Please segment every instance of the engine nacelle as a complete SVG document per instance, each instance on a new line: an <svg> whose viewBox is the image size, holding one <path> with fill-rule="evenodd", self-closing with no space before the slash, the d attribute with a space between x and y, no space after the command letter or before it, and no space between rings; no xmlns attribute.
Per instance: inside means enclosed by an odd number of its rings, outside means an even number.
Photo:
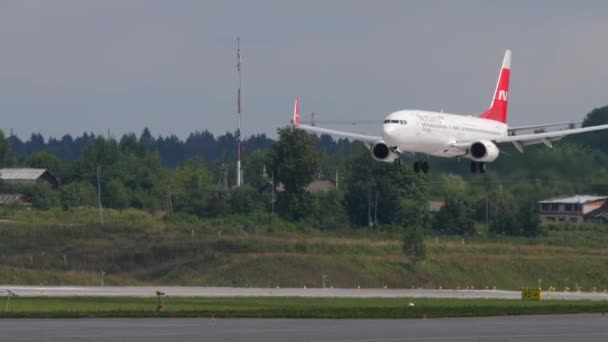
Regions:
<svg viewBox="0 0 608 342"><path fill-rule="evenodd" d="M373 158L378 161L389 162L394 162L394 160L400 158L400 157L397 153L393 152L391 148L384 142L381 141L374 144L371 148L371 153Z"/></svg>
<svg viewBox="0 0 608 342"><path fill-rule="evenodd" d="M480 162L491 162L495 160L499 155L499 149L495 144L490 141L484 140L479 141L475 142L470 146L468 154L470 159Z"/></svg>

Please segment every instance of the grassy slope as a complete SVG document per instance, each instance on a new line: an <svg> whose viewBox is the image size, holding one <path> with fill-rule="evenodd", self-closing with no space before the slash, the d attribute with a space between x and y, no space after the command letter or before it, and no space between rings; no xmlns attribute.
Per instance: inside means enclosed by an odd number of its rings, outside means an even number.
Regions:
<svg viewBox="0 0 608 342"><path fill-rule="evenodd" d="M338 287L435 287L452 288L461 287L516 289L522 286L535 286L541 277L543 287L574 288L578 285L584 290L608 288L608 274L604 271L608 265L608 234L601 231L553 232L541 239L473 239L463 242L455 238L428 239L429 255L426 261L414 264L401 253L399 234L362 231L341 233L303 232L277 233L277 226L242 224L229 220L164 223L160 218L135 211L106 211L106 226L95 225L96 212L3 212L8 221L0 225L0 284L72 284L95 285L99 283L99 271L107 271L106 284L156 284L282 287L321 286L321 274L327 274L327 285Z"/></svg>
<svg viewBox="0 0 608 342"><path fill-rule="evenodd" d="M372 298L364 299L342 298L209 298L166 298L162 301L166 309L161 315L155 312L156 300L152 298L22 298L16 297L7 302L0 302L3 308L0 312L0 317L47 317L51 318L72 317L209 317L213 314L216 318L245 317L323 318L420 318L542 314L605 312L608 307L605 302L578 301L557 301L527 302L508 300L466 299L410 299L406 298L392 299ZM414 307L408 306L411 301L416 302Z"/></svg>

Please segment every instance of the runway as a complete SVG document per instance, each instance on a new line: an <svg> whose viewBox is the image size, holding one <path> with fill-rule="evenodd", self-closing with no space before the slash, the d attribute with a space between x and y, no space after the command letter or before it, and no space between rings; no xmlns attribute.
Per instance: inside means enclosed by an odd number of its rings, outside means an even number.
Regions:
<svg viewBox="0 0 608 342"><path fill-rule="evenodd" d="M421 289L380 289L310 288L241 288L219 287L191 287L169 286L118 286L96 287L54 286L34 286L2 285L0 289L0 294L6 294L8 290L18 296L29 297L45 296L50 297L85 296L112 297L155 297L157 289L169 296L178 297L252 297L256 296L265 297L269 296L280 297L314 297L389 298L405 297L410 298L486 298L509 299L521 299L520 291L490 290L443 290ZM601 292L543 292L543 299L576 300L608 300L608 294Z"/></svg>
<svg viewBox="0 0 608 342"><path fill-rule="evenodd" d="M533 316L413 320L347 320L255 319L228 319L212 321L208 319L14 319L0 320L2 339L19 342L42 341L116 341L147 342L186 341L281 342L285 341L306 342L359 342L438 341L511 341L515 342L532 341L542 342L557 341L598 342L608 340L608 320L604 320L599 313L578 315Z"/></svg>

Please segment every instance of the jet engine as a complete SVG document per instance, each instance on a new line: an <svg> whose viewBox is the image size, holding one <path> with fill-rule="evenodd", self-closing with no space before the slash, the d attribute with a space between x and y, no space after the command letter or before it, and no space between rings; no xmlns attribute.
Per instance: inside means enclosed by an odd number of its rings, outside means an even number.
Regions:
<svg viewBox="0 0 608 342"><path fill-rule="evenodd" d="M389 162L394 162L395 160L400 158L399 154L395 153L387 144L382 141L379 141L374 144L371 149L371 153L373 158L378 161Z"/></svg>
<svg viewBox="0 0 608 342"><path fill-rule="evenodd" d="M491 162L495 160L499 155L499 149L495 144L490 141L485 140L481 140L473 143L470 147L468 152L470 159L479 162Z"/></svg>

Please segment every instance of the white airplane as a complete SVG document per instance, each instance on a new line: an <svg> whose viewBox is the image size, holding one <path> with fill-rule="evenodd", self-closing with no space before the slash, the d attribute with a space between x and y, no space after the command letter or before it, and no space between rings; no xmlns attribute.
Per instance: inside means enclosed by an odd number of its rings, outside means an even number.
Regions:
<svg viewBox="0 0 608 342"><path fill-rule="evenodd" d="M601 125L582 128L573 128L556 131L529 134L513 135L516 131L561 125L566 123L557 123L509 128L506 123L511 61L511 51L507 50L504 57L493 99L488 110L478 117L419 110L402 110L391 113L384 119L382 136L372 136L300 124L298 98L295 102L293 124L297 127L310 132L342 137L360 141L370 148L372 156L375 160L402 165L401 154L412 153L420 157L413 165L415 172L428 173L429 163L424 156L467 158L471 160L470 169L472 173L485 173L487 162L492 162L498 158L501 147L511 144L522 153L525 146L542 143L552 149L552 142L569 135L593 131L608 129L608 125Z"/></svg>

